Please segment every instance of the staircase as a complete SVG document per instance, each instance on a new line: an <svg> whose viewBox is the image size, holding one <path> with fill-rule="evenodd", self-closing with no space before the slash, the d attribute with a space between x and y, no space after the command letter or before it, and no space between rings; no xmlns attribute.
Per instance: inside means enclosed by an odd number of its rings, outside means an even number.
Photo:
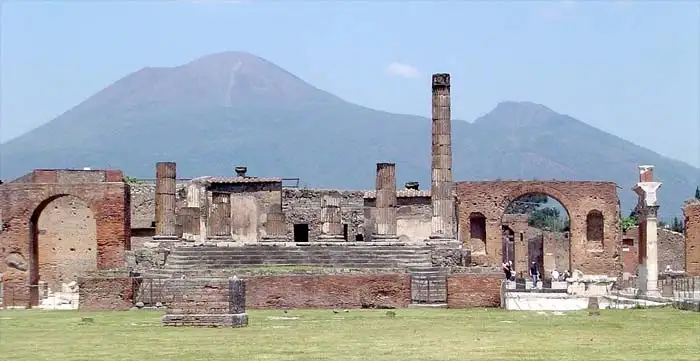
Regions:
<svg viewBox="0 0 700 361"><path fill-rule="evenodd" d="M421 245L384 245L380 246L346 245L315 245L293 246L287 247L261 244L232 247L203 246L199 247L175 247L168 256L165 269L161 273L164 277L168 274L181 273L186 274L219 273L223 271L245 268L260 267L306 266L324 268L350 269L367 268L387 268L427 267L431 265L431 251L429 247Z"/></svg>

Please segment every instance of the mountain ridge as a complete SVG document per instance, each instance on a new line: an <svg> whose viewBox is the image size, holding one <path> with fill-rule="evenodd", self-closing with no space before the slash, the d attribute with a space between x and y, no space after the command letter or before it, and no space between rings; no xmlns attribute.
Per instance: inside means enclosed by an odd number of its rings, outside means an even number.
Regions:
<svg viewBox="0 0 700 361"><path fill-rule="evenodd" d="M398 181L416 180L427 186L430 175L430 120L422 116L392 113L357 105L317 88L273 63L247 52L225 52L203 56L176 67L146 67L126 75L44 125L0 145L3 178L18 177L34 168L119 167L132 176L152 178L153 164L160 160L178 161L178 173L185 177L230 174L235 165L248 165L252 175L298 177L312 181L307 185L346 189L373 188L374 162L391 161L397 163ZM531 179L586 180L614 181L623 188L620 193L624 214L636 202L630 187L637 181L636 165L651 163L657 166L656 176L666 183L660 194L663 209L676 216L683 201L692 195L700 177L700 169L659 154L536 103L525 101L501 101L493 109L472 122L453 120L453 144L455 180Z"/></svg>

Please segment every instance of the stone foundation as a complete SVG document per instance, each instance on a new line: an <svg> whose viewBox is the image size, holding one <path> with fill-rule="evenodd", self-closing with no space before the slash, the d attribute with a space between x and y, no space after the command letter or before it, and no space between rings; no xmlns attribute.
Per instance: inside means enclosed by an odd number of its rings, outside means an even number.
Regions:
<svg viewBox="0 0 700 361"><path fill-rule="evenodd" d="M166 326L179 326L202 327L244 327L248 325L248 315L245 313L241 314L166 314L162 319L162 323Z"/></svg>
<svg viewBox="0 0 700 361"><path fill-rule="evenodd" d="M248 317L245 311L245 281L234 277L227 281L217 280L182 280L168 308L166 315L161 319L164 326L222 327L245 327L248 323Z"/></svg>
<svg viewBox="0 0 700 361"><path fill-rule="evenodd" d="M567 287L567 292L569 295L583 297L601 297L610 294L614 283L617 279L614 277L590 275L580 277L567 279L568 286Z"/></svg>

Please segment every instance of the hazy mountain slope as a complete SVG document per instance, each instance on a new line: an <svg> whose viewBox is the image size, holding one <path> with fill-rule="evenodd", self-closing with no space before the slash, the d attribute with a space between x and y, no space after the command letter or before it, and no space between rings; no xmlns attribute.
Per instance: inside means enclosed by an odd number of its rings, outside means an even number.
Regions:
<svg viewBox="0 0 700 361"><path fill-rule="evenodd" d="M91 167L117 167L136 177L153 178L155 161L177 160L180 177L233 173L235 165L248 165L251 175L297 177L309 186L329 188L373 188L376 162L385 161L397 162L398 181L419 180L425 188L429 183L431 128L429 118L388 113L357 106L312 86L271 63L247 53L229 52L204 57L175 68L145 68L123 78L47 124L0 146L1 176L4 180L19 176L34 168ZM454 120L453 125L454 169L457 180L506 179L576 179L614 180L622 187L620 194L625 213L636 201L629 189L636 180L636 165L644 163L656 164L658 177L665 183L660 195L663 214L678 215L683 200L692 195L700 175L700 170L683 163L671 160L536 104L505 102L473 123Z"/></svg>

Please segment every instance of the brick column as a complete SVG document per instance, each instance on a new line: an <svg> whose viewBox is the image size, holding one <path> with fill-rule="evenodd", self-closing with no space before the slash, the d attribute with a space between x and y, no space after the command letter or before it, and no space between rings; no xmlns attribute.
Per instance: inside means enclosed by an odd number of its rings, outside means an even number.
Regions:
<svg viewBox="0 0 700 361"><path fill-rule="evenodd" d="M452 169L451 127L450 90L450 74L433 74L432 79L432 154L431 191L432 211L431 234L430 239L449 240L456 240L456 214L453 189L454 187Z"/></svg>
<svg viewBox="0 0 700 361"><path fill-rule="evenodd" d="M696 200L685 205L683 209L684 217L685 253L685 271L688 276L700 276L700 200Z"/></svg>
<svg viewBox="0 0 700 361"><path fill-rule="evenodd" d="M156 225L154 241L173 241L178 239L176 231L176 216L175 212L176 196L176 163L172 162L158 162L156 165L156 180L155 217Z"/></svg>
<svg viewBox="0 0 700 361"><path fill-rule="evenodd" d="M376 188L376 205L375 230L372 236L373 240L385 240L383 241L397 240L397 224L396 213L397 197L395 163L377 163Z"/></svg>
<svg viewBox="0 0 700 361"><path fill-rule="evenodd" d="M637 268L638 280L637 288L641 292L648 296L657 297L661 295L658 289L658 260L657 219L658 209L657 192L663 183L653 181L653 166L647 165L639 166L639 181L632 189L639 197L637 211L640 222L639 253L640 263Z"/></svg>
<svg viewBox="0 0 700 361"><path fill-rule="evenodd" d="M323 195L321 199L321 234L317 239L324 241L344 241L343 233L342 218L340 203L341 198L339 192L331 192L331 193Z"/></svg>

